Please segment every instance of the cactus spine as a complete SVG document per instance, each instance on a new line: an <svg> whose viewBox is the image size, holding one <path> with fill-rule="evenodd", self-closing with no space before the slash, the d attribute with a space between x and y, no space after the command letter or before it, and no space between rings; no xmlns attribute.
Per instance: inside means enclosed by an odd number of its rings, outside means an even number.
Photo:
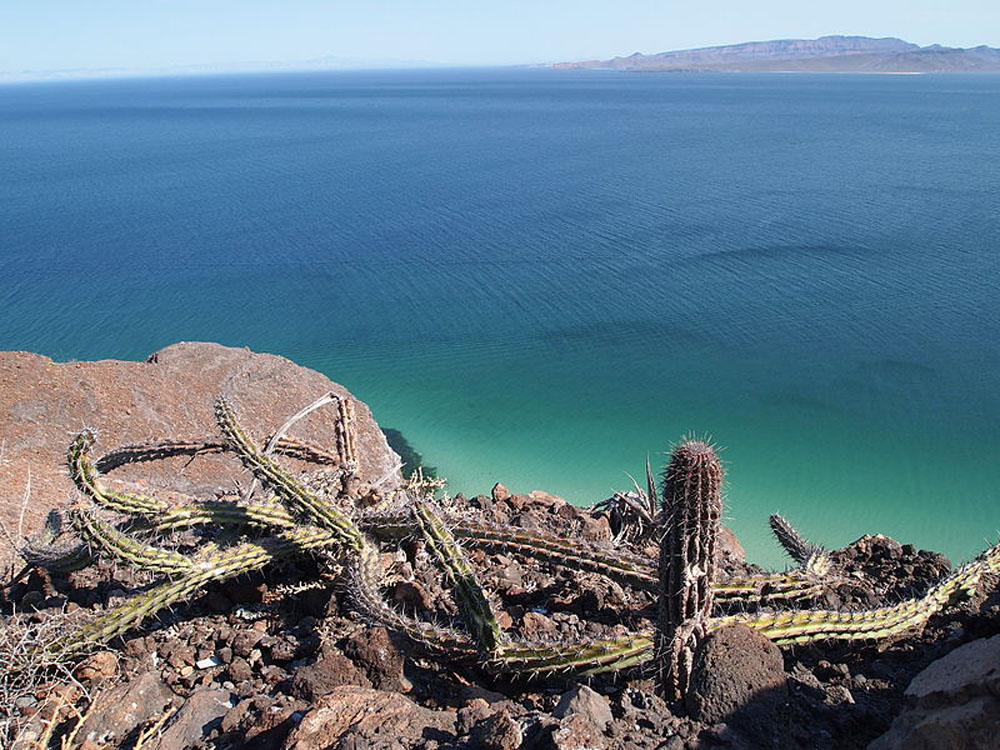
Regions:
<svg viewBox="0 0 1000 750"><path fill-rule="evenodd" d="M656 634L656 652L659 687L667 700L678 700L688 687L695 649L707 632L712 611L716 545L721 521L723 469L714 449L707 442L688 440L675 447L664 473L659 570L659 595Z"/></svg>

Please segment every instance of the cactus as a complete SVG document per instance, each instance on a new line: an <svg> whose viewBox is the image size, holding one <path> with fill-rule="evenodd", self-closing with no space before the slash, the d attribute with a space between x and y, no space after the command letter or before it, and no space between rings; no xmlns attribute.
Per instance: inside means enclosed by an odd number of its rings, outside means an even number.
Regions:
<svg viewBox="0 0 1000 750"><path fill-rule="evenodd" d="M773 533L781 546L792 559L801 565L803 569L821 575L827 572L830 566L829 555L824 548L807 540L784 518L779 514L772 514L768 520Z"/></svg>
<svg viewBox="0 0 1000 750"><path fill-rule="evenodd" d="M985 575L1000 571L1000 544L942 580L923 596L886 607L858 612L765 608L814 598L827 587L832 572L829 553L805 539L779 515L770 520L777 539L800 567L785 572L716 579L715 547L722 509L722 467L711 445L697 441L682 442L674 451L663 476L662 507L658 513L653 504L658 494L648 465L646 486L615 507L634 511L634 525L612 545L589 543L547 532L498 525L428 502L427 493L441 483L416 476L384 494L359 486L351 401L328 394L295 416L264 441L255 441L240 423L232 405L221 397L215 405L220 438L169 440L119 447L94 460L95 433L86 429L71 442L66 459L80 498L68 514L69 525L82 542L68 539L59 515L51 518L42 537L27 544L21 552L29 563L63 571L86 565L94 556L108 557L158 576L162 580L95 619L57 647L71 651L120 636L165 608L190 597L206 585L308 553L331 559L343 572L352 605L359 616L394 630L438 656L478 664L489 671L531 674L572 671L590 674L653 662L664 694L677 699L686 687L694 649L706 633L729 624L744 623L782 645L830 639L877 639L920 629L932 615L976 591ZM658 611L649 626L612 638L587 638L561 643L535 643L516 639L499 628L493 600L479 582L465 549L512 555L527 564L543 563L605 577L636 592L658 596ZM234 453L255 479L239 496L202 500L188 495L169 503L149 495L111 488L102 477L126 465L177 456L222 452ZM396 610L383 599L378 545L394 545L407 538L420 538L453 594L461 617L450 623L430 623ZM289 425L309 411L329 403L336 404L334 447L329 450L284 435ZM658 526L661 530L659 561L648 560L622 547L622 539L643 540ZM315 482L297 478L279 463L278 456L290 456L323 468ZM157 540L179 530L190 530L198 541L186 549L173 549Z"/></svg>
<svg viewBox="0 0 1000 750"><path fill-rule="evenodd" d="M674 448L663 478L656 643L658 682L661 691L668 700L678 700L686 690L690 677L695 649L707 632L709 619L712 615L716 548L722 510L723 469L713 447L705 442L688 440Z"/></svg>

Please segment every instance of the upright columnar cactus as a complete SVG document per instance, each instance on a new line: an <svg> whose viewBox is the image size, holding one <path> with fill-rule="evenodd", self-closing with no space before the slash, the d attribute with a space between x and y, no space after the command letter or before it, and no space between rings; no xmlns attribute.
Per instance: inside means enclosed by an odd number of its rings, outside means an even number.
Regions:
<svg viewBox="0 0 1000 750"><path fill-rule="evenodd" d="M713 603L713 582L715 575L715 553L722 509L723 469L714 449L706 442L688 440L675 447L663 478L663 504L659 570L659 607L656 631L658 678L662 692L668 700L678 700L688 687L695 648L708 631Z"/></svg>

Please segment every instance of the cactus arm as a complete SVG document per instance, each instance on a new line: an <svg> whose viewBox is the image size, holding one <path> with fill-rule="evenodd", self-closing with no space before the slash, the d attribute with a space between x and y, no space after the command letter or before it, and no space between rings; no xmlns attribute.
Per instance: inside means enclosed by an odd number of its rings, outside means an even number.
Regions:
<svg viewBox="0 0 1000 750"><path fill-rule="evenodd" d="M70 510L70 515L73 526L94 552L112 557L133 565L141 569L166 574L187 574L193 569L194 564L191 558L178 552L160 548L147 544L124 533L103 522L93 513L84 507L78 506Z"/></svg>
<svg viewBox="0 0 1000 750"><path fill-rule="evenodd" d="M128 514L150 516L161 513L169 507L164 501L134 493L112 491L99 480L98 473L91 460L89 453L96 439L92 431L84 430L72 442L67 453L67 461L71 477L78 489L100 506Z"/></svg>
<svg viewBox="0 0 1000 750"><path fill-rule="evenodd" d="M650 634L630 635L617 638L593 640L582 640L559 644L539 644L515 643L504 646L488 665L492 671L503 672L544 674L565 671L573 671L591 674L621 669L651 659L653 642Z"/></svg>
<svg viewBox="0 0 1000 750"><path fill-rule="evenodd" d="M265 502L253 502L244 504L224 501L210 501L174 505L157 518L153 528L158 531L174 530L187 527L216 523L229 526L248 526L260 528L293 528L299 524L287 509L277 504Z"/></svg>
<svg viewBox="0 0 1000 750"><path fill-rule="evenodd" d="M59 644L59 649L74 650L95 642L106 642L124 633L164 608L190 597L203 586L211 582L224 580L240 574L261 568L275 561L309 550L338 544L340 540L330 531L316 527L304 526L255 541L240 544L220 552L214 551L188 560L190 566L181 577L163 583L134 596L77 631L69 640Z"/></svg>
<svg viewBox="0 0 1000 750"><path fill-rule="evenodd" d="M924 596L907 600L895 605L857 612L843 612L823 610L808 610L747 615L740 614L714 619L712 629L734 623L740 623L756 629L780 645L784 645L832 639L880 639L923 627L928 620L958 599L975 593L983 576L1000 570L1000 544L993 546L976 559L943 579L929 590Z"/></svg>
<svg viewBox="0 0 1000 750"><path fill-rule="evenodd" d="M582 542L539 531L499 527L465 518L449 519L448 520L452 534L466 546L490 551L508 553L540 560L565 567L596 573L637 588L653 590L656 579L651 566L642 559L617 550L605 549ZM363 529L382 538L402 538L417 531L412 520L404 514L381 514L364 517L360 522Z"/></svg>
<svg viewBox="0 0 1000 750"><path fill-rule="evenodd" d="M750 603L761 604L772 601L809 599L818 595L824 590L823 583L815 576L803 570L794 570L783 573L767 573L758 575L734 577L713 583L713 591L716 602L720 604L733 603Z"/></svg>
<svg viewBox="0 0 1000 750"><path fill-rule="evenodd" d="M659 584L654 566L643 559L617 549L601 547L536 530L504 528L471 519L461 518L451 521L450 528L455 537L468 547L544 561L558 566L601 575L633 589L655 593ZM816 577L804 571L789 571L785 573L771 573L731 578L712 585L719 603L806 599L820 593L822 586ZM368 515L360 519L359 524L366 531L384 539L401 539L417 531L412 519L404 513L389 513Z"/></svg>
<svg viewBox="0 0 1000 750"><path fill-rule="evenodd" d="M335 423L337 455L338 461L351 472L356 471L358 464L358 458L355 434L352 425L354 418L354 404L348 399L338 397L338 417Z"/></svg>
<svg viewBox="0 0 1000 750"><path fill-rule="evenodd" d="M223 440L210 438L196 438L192 439L177 439L125 445L116 448L103 455L94 462L95 467L99 473L106 474L126 464L156 461L178 456L193 456L224 453L231 450L230 445ZM321 465L337 465L341 462L337 456L311 443L282 435L276 442L272 452L292 458Z"/></svg>
<svg viewBox="0 0 1000 750"><path fill-rule="evenodd" d="M769 524L774 535L785 552L795 561L803 566L812 568L819 572L828 558L826 550L821 546L811 542L804 537L780 514L772 514L769 518Z"/></svg>
<svg viewBox="0 0 1000 750"><path fill-rule="evenodd" d="M414 506L414 516L421 529L426 546L442 568L446 578L453 588L455 598L463 618L478 645L489 654L495 653L504 639L489 599L479 583L460 546L443 522L426 503L418 502Z"/></svg>
<svg viewBox="0 0 1000 750"><path fill-rule="evenodd" d="M86 544L82 543L71 543L65 546L28 541L18 552L28 565L44 568L48 570L66 573L82 569L91 563L93 559Z"/></svg>
<svg viewBox="0 0 1000 750"><path fill-rule="evenodd" d="M237 423L232 408L225 398L220 397L216 403L216 414L220 430L233 447L243 464L261 481L272 488L275 493L314 522L339 534L343 542L354 549L360 549L364 540L360 530L348 516L320 500L318 496L294 478L260 450Z"/></svg>
<svg viewBox="0 0 1000 750"><path fill-rule="evenodd" d="M372 622L404 635L416 643L434 652L448 654L455 657L476 657L480 653L475 643L465 634L453 629L425 622L406 616L386 603L379 590L378 550L366 540L360 550L351 550L347 570L347 588L353 608L363 617Z"/></svg>

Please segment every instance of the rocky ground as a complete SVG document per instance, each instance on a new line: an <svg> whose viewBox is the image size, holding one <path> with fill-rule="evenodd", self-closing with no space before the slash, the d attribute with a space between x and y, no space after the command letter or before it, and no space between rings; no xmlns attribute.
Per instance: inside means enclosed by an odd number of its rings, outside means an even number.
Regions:
<svg viewBox="0 0 1000 750"><path fill-rule="evenodd" d="M320 561L308 558L209 588L200 597L159 615L137 632L73 665L71 677L55 673L6 705L20 732L19 747L36 747L54 715L57 734L75 729L70 748L245 748L272 749L367 748L636 748L863 748L992 748L1000 743L1000 597L990 593L934 618L922 633L882 643L829 643L781 649L744 627L719 630L702 648L687 705L669 707L654 693L652 677L641 668L588 678L565 675L527 680L496 676L477 665L444 660L381 628L369 626L354 614L340 580L326 576ZM512 635L546 642L602 635L639 627L653 612L652 598L600 578L533 561L470 551L471 562L500 604L500 624ZM864 608L920 594L951 567L944 557L875 535L836 552L829 586L811 607ZM7 633L28 623L61 623L113 605L149 579L103 562L72 574L54 576L39 570L8 578L0 599ZM264 434L333 384L286 361L207 345L180 345L157 358L178 363L205 356L218 363L219 380L200 387L210 405L213 388L242 386L238 396L268 412L251 426ZM552 531L590 541L613 545L610 518L542 492L511 494L499 486L488 496L450 498L445 504L501 524ZM394 606L422 618L446 621L457 614L452 598L417 541L383 547L384 595ZM5 471L59 456L48 444L77 426L70 406L57 413L43 395L29 411L8 391L0 405L32 422L9 423ZM148 419L137 434L114 434L113 443L211 431L209 407L183 407L172 376L159 381L164 395L151 388L145 405L116 405ZM185 492L209 491L237 473L234 459L215 456L188 463L174 458L134 475L153 489L180 473L190 480ZM394 458L377 433L368 431L369 477L393 470ZM721 562L728 574L754 571L730 535ZM286 371L299 375L302 391L277 404L263 398L286 380ZM33 475L35 488L67 481L54 470L52 476ZM116 410L113 400L96 406L80 397L97 418ZM632 551L653 557L657 550L641 544ZM142 379L162 365L151 363L135 377ZM118 427L125 433L135 425L121 419ZM67 705L86 715L82 725ZM119 382L124 393L138 385ZM7 523L19 512L8 506Z"/></svg>

